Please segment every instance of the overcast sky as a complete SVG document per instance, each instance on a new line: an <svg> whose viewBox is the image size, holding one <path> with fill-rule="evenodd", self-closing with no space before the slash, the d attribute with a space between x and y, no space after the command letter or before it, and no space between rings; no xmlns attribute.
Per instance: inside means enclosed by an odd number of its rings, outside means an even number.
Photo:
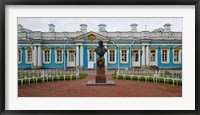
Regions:
<svg viewBox="0 0 200 115"><path fill-rule="evenodd" d="M145 25L147 25L147 30L150 31L154 31L152 30L162 27L163 29L163 25L166 23L168 23L172 24L171 29L171 31L178 31L182 32L182 18L18 18L18 24L24 25L22 26L25 28L26 28L30 29L34 31L40 31L47 32L48 30L48 24L52 23L53 24L55 25L55 31L57 32L61 32L65 31L69 32L78 31L80 30L80 24L88 24L87 31L94 31L94 32L98 31L98 24L105 24L107 25L106 30L109 31L130 31L130 25L133 23L137 23L138 25L137 29L139 30L137 31L144 31L145 29Z"/></svg>

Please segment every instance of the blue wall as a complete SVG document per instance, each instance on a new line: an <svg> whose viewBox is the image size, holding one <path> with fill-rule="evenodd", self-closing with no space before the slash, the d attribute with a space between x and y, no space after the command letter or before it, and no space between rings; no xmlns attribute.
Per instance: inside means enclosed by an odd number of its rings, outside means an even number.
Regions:
<svg viewBox="0 0 200 115"><path fill-rule="evenodd" d="M22 63L18 64L18 68L32 68L30 67L34 65L28 64L26 62L25 49L24 47L20 47L22 48Z"/></svg>
<svg viewBox="0 0 200 115"><path fill-rule="evenodd" d="M169 63L162 63L161 60L162 62L161 57L161 49L159 46L158 51L158 67L161 68L181 68L182 67L182 63L178 64L173 63L173 48L170 47L170 55L169 53L170 57L169 55L170 59L169 57Z"/></svg>
<svg viewBox="0 0 200 115"><path fill-rule="evenodd" d="M158 55L157 53L158 61L158 67L161 68L181 68L182 66L182 62L181 64L177 64L173 63L173 47L175 47L174 43L175 44L180 44L180 46L182 42L168 42L164 41L166 42L150 42L149 45L160 44L162 45L156 46L157 48L158 46ZM67 57L65 53L65 48L64 50L63 59L63 63L59 64L56 64L55 61L55 52L54 50L56 46L50 44L53 43L51 42L44 42L45 44L49 44L49 45L52 49L51 50L51 63L49 64L44 64L42 60L42 68L64 68L64 64L67 69ZM120 52L120 49L117 48L116 55L116 63L112 64L112 63L107 63L107 67L110 68L118 68L118 62L119 64L119 68L128 68L126 67L130 68L130 64L132 68L132 57L130 54L130 47L128 47L129 52L128 57L128 62L127 64L123 64L119 63L120 61L121 60L117 58ZM161 62L161 47L163 47L162 43L163 44L171 44L173 45L169 45L170 49L170 62L166 64L162 63ZM84 57L80 57L83 58L83 68L86 69L88 68L88 54L87 49L92 45L87 45L89 46L83 46L83 51ZM25 61L26 57L25 56L25 48L22 46L20 46L22 49L22 63L17 65L20 68L31 68L31 64L26 64ZM84 44L99 44L96 42L84 42ZM121 43L123 42L116 42L116 44L131 44L131 42ZM65 43L63 42L53 42L54 45L55 44L61 44L65 45ZM142 55L140 55L140 65L142 65ZM141 42L136 42L133 44L141 44ZM96 61L94 64L94 68L96 68ZM23 44L27 44L28 43L22 42ZM98 58L98 55L95 56ZM107 62L108 62L108 58L107 57ZM113 43L109 43L107 44L111 44ZM107 51L107 55L108 57L108 53ZM43 60L43 56L42 54L42 58ZM73 44L71 43L70 43L71 45ZM18 44L20 45L20 43ZM118 57L120 58L120 56Z"/></svg>

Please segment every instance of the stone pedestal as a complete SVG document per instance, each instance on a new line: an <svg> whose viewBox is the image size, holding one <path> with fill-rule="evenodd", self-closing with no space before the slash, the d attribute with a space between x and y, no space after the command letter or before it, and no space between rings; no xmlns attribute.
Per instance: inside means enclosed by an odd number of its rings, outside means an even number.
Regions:
<svg viewBox="0 0 200 115"><path fill-rule="evenodd" d="M96 65L97 63L96 68L96 80L92 80L88 81L86 85L89 86L115 86L115 82L112 80L106 80L105 69L105 58L97 58L96 61Z"/></svg>
<svg viewBox="0 0 200 115"><path fill-rule="evenodd" d="M96 75L97 73L96 78L96 83L106 83L105 67L105 58L97 58L96 61L97 66L96 67Z"/></svg>

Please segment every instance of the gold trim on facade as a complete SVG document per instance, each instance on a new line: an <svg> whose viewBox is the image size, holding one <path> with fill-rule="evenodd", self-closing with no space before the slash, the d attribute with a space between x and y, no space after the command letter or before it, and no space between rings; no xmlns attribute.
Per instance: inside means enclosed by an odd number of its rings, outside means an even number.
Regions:
<svg viewBox="0 0 200 115"><path fill-rule="evenodd" d="M32 47L30 46L29 46L25 49L28 51L32 51Z"/></svg>
<svg viewBox="0 0 200 115"><path fill-rule="evenodd" d="M94 34L90 34L89 36L89 40L92 41L96 39L96 36Z"/></svg>
<svg viewBox="0 0 200 115"><path fill-rule="evenodd" d="M70 47L69 46L68 51L75 51L75 48L74 47Z"/></svg>
<svg viewBox="0 0 200 115"><path fill-rule="evenodd" d="M56 47L56 51L62 51L62 47L58 46Z"/></svg>
<svg viewBox="0 0 200 115"><path fill-rule="evenodd" d="M91 46L87 49L94 51L95 49L95 47Z"/></svg>
<svg viewBox="0 0 200 115"><path fill-rule="evenodd" d="M116 47L115 46L111 46L110 48L109 46L109 50L116 50Z"/></svg>
<svg viewBox="0 0 200 115"><path fill-rule="evenodd" d="M46 46L42 49L45 51L50 51L50 47L48 46Z"/></svg>

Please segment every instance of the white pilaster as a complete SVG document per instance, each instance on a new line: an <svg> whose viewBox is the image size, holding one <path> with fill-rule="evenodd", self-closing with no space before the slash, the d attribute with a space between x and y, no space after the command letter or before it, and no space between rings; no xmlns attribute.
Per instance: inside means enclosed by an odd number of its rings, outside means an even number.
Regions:
<svg viewBox="0 0 200 115"><path fill-rule="evenodd" d="M42 62L41 57L41 46L39 44L38 49L38 66L41 67L41 60Z"/></svg>
<svg viewBox="0 0 200 115"><path fill-rule="evenodd" d="M147 44L146 49L146 66L147 66L151 65L148 63L150 62L149 57L149 46Z"/></svg>
<svg viewBox="0 0 200 115"><path fill-rule="evenodd" d="M34 58L32 59L34 59L33 64L34 62L34 66L37 66L37 46L34 46L34 54L33 52L34 56L33 54Z"/></svg>
<svg viewBox="0 0 200 115"><path fill-rule="evenodd" d="M108 61L107 57L108 59L107 53L108 55L108 49L104 56L105 60L105 66L107 66L107 59ZM107 49L107 43L103 43L105 44L105 48Z"/></svg>
<svg viewBox="0 0 200 115"><path fill-rule="evenodd" d="M76 49L76 66L79 66L79 46L77 44Z"/></svg>
<svg viewBox="0 0 200 115"><path fill-rule="evenodd" d="M83 49L83 45L81 45L80 48L80 66L83 67L84 54Z"/></svg>
<svg viewBox="0 0 200 115"><path fill-rule="evenodd" d="M143 44L142 49L142 66L145 66L145 54L146 56L145 50L145 46Z"/></svg>

